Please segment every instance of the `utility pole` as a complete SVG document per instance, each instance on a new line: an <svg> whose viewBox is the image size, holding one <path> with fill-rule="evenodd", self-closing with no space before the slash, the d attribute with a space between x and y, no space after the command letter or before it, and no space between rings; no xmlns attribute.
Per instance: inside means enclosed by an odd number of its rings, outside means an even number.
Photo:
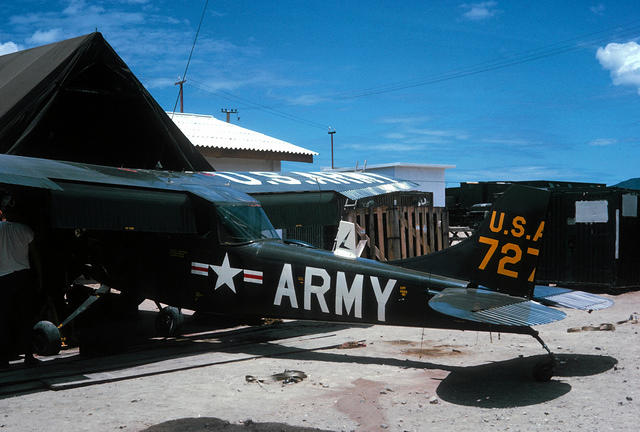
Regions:
<svg viewBox="0 0 640 432"><path fill-rule="evenodd" d="M229 123L230 123L230 114L237 114L239 110L235 109L228 109L224 108L220 110L222 113L226 113L226 122Z"/></svg>
<svg viewBox="0 0 640 432"><path fill-rule="evenodd" d="M183 107L183 84L187 81L184 79L174 83L174 85L179 85L179 90L180 108L180 112L183 113L184 112Z"/></svg>
<svg viewBox="0 0 640 432"><path fill-rule="evenodd" d="M331 139L331 169L334 169L334 148L333 135L337 132L330 127L328 133L330 135Z"/></svg>

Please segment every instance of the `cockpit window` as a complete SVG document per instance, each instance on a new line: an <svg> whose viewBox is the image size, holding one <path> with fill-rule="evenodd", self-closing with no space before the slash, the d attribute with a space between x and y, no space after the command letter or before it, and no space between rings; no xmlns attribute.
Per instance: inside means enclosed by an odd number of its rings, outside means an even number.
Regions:
<svg viewBox="0 0 640 432"><path fill-rule="evenodd" d="M240 203L236 204L217 204L216 209L221 222L220 239L222 243L245 243L253 241L269 239L279 239L279 235L273 227L260 205L255 203Z"/></svg>

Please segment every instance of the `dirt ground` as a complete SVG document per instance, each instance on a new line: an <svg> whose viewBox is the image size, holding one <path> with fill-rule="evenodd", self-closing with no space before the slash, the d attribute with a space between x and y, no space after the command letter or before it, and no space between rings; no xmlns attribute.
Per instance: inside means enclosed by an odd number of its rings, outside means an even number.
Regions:
<svg viewBox="0 0 640 432"><path fill-rule="evenodd" d="M567 319L537 329L560 361L554 379L544 384L531 379L531 368L546 354L531 336L376 326L332 329L331 337L354 342L343 348L305 349L269 355L269 341L258 343L265 350L259 355L179 370L53 391L43 388L0 396L0 431L104 431L117 430L158 432L181 431L403 431L450 430L460 432L486 430L517 431L637 431L640 424L640 324L627 319L640 311L640 292L612 296L616 304L608 309L591 313L567 310ZM271 375L286 370L302 371L307 376L298 382L271 381ZM567 332L569 328L597 326L603 323L614 324L614 330L586 330ZM206 360L221 355L213 345L198 354ZM328 330L318 327L318 336ZM235 351L249 350L246 346Z"/></svg>

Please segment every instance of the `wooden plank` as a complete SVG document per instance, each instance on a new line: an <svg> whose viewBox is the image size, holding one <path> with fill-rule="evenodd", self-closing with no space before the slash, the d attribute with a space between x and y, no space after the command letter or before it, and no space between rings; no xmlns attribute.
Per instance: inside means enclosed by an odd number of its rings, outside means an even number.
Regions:
<svg viewBox="0 0 640 432"><path fill-rule="evenodd" d="M400 234L400 248L401 258L403 259L407 258L407 240L406 233L407 229L406 216L406 207L401 207L397 212L399 230Z"/></svg>
<svg viewBox="0 0 640 432"><path fill-rule="evenodd" d="M408 243L408 252L407 250L408 257L412 257L416 256L415 251L414 245L415 237L415 223L414 219L415 209L412 205L407 208L407 215L408 237L407 241Z"/></svg>
<svg viewBox="0 0 640 432"><path fill-rule="evenodd" d="M395 259L394 248L394 240L393 235L394 231L392 225L392 210L385 211L386 227L385 226L386 231L387 256L391 260Z"/></svg>
<svg viewBox="0 0 640 432"><path fill-rule="evenodd" d="M375 214L373 209L368 209L368 214L369 214L367 230L370 240L371 240L369 250L369 258L373 259L377 257L375 257L375 251L377 243L377 238L375 230Z"/></svg>
<svg viewBox="0 0 640 432"><path fill-rule="evenodd" d="M428 238L428 212L429 208L424 206L422 213L422 230L423 250L423 254L427 254L432 252L429 247Z"/></svg>
<svg viewBox="0 0 640 432"><path fill-rule="evenodd" d="M448 212L446 208L442 210L443 214L443 232L444 244L444 248L448 248L450 246L449 237L449 223Z"/></svg>
<svg viewBox="0 0 640 432"><path fill-rule="evenodd" d="M417 253L419 255L423 255L427 253L425 245L425 234L424 236L425 231L424 216L425 214L424 207L419 207L416 216L416 222L418 226L418 232L416 233L417 239L417 244L419 244L419 249Z"/></svg>
<svg viewBox="0 0 640 432"><path fill-rule="evenodd" d="M440 208L434 208L434 213L436 217L437 225L437 249L438 251L443 249L442 227L442 212Z"/></svg>
<svg viewBox="0 0 640 432"><path fill-rule="evenodd" d="M384 230L383 217L383 208L377 208L376 211L377 226L378 228L377 232L378 236L378 247L380 251L383 255L386 255Z"/></svg>
<svg viewBox="0 0 640 432"><path fill-rule="evenodd" d="M400 236L400 218L399 214L400 210L398 207L393 207L387 211L387 224L388 254L389 260L400 259L402 255L401 251L402 247Z"/></svg>
<svg viewBox="0 0 640 432"><path fill-rule="evenodd" d="M432 252L436 251L435 246L435 235L434 216L433 209L434 208L430 207L428 212L428 216L427 221L428 221L429 239L429 243L430 251Z"/></svg>

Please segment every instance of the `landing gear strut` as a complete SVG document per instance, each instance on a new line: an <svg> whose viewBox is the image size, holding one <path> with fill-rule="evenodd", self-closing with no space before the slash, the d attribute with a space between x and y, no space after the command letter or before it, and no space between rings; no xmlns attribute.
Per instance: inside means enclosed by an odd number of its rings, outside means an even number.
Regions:
<svg viewBox="0 0 640 432"><path fill-rule="evenodd" d="M551 351L545 343L540 337L538 332L532 329L531 328L532 333L531 334L542 346L549 354L549 358L545 361L540 362L535 365L532 372L534 379L539 382L548 382L552 377L555 370L556 361L555 357Z"/></svg>

